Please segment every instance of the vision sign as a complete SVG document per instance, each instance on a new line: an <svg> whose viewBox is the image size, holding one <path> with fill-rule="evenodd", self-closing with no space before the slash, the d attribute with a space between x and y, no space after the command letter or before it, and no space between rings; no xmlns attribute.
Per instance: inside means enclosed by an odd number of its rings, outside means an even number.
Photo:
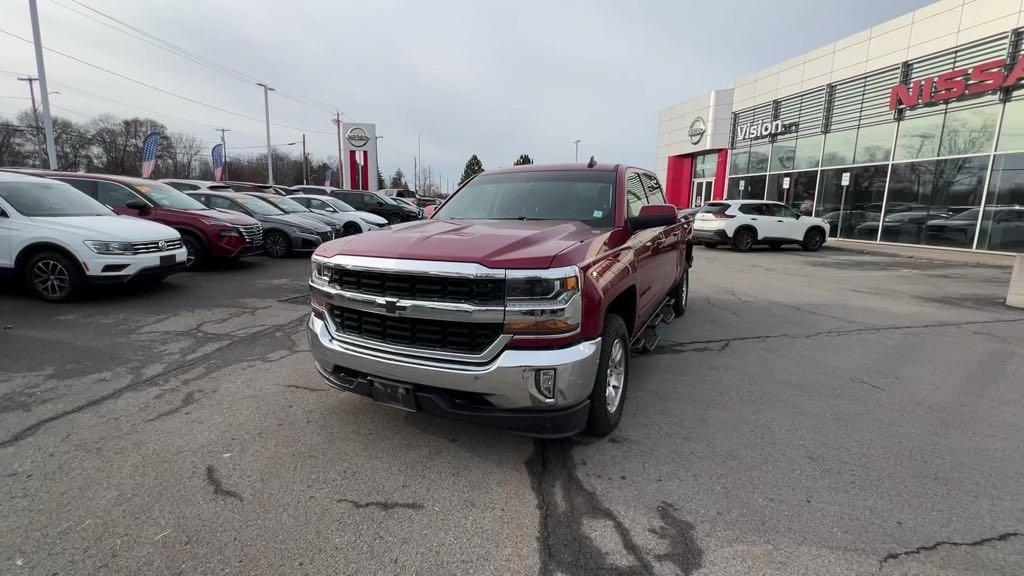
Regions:
<svg viewBox="0 0 1024 576"><path fill-rule="evenodd" d="M785 124L780 120L765 120L761 121L755 121L736 126L736 136L738 140L755 139L763 138L788 132L791 127Z"/></svg>
<svg viewBox="0 0 1024 576"><path fill-rule="evenodd" d="M937 103L965 96L977 95L1012 86L1024 78L1024 58L1019 59L1010 72L1006 74L1007 59L1003 58L979 64L971 68L961 68L937 76L914 80L908 85L899 84L891 88L889 109L894 110L900 107L911 108L931 103Z"/></svg>

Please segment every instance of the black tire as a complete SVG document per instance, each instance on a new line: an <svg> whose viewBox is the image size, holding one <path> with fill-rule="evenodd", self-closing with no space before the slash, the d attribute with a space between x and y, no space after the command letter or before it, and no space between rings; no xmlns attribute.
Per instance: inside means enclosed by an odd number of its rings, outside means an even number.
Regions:
<svg viewBox="0 0 1024 576"><path fill-rule="evenodd" d="M181 235L183 244L187 251L185 265L186 270L196 270L202 267L207 261L207 253L205 245L199 238L192 234L183 232Z"/></svg>
<svg viewBox="0 0 1024 576"><path fill-rule="evenodd" d="M287 235L279 231L269 231L264 234L264 242L265 252L268 257L275 258L282 258L288 256L291 251L290 240Z"/></svg>
<svg viewBox="0 0 1024 576"><path fill-rule="evenodd" d="M748 229L741 229L736 231L732 240L733 249L740 252L745 252L750 250L753 246L755 239L754 233Z"/></svg>
<svg viewBox="0 0 1024 576"><path fill-rule="evenodd" d="M704 241L703 246L709 249L713 249L717 248L718 244L719 243L711 242L705 242Z"/></svg>
<svg viewBox="0 0 1024 576"><path fill-rule="evenodd" d="M386 218L389 224L393 225L401 223L405 220L400 213L392 212L387 214Z"/></svg>
<svg viewBox="0 0 1024 576"><path fill-rule="evenodd" d="M804 251L815 252L819 250L825 241L825 234L820 228L812 228L806 232L801 246Z"/></svg>
<svg viewBox="0 0 1024 576"><path fill-rule="evenodd" d="M58 252L47 251L37 254L29 259L23 272L25 284L30 293L39 298L51 302L65 302L78 296L83 288L84 279L82 270L74 260Z"/></svg>
<svg viewBox="0 0 1024 576"><path fill-rule="evenodd" d="M618 315L610 314L605 317L598 371L590 398L590 409L586 433L599 437L606 436L614 430L620 422L625 403L628 386L629 366L629 336L624 322ZM613 349L617 350L621 371L621 379L613 409L609 411L609 366L613 358Z"/></svg>
<svg viewBox="0 0 1024 576"><path fill-rule="evenodd" d="M341 237L349 236L361 233L362 229L359 225L354 222L349 222L343 225L342 233Z"/></svg>
<svg viewBox="0 0 1024 576"><path fill-rule="evenodd" d="M681 317L685 314L687 308L689 291L689 274L688 269L684 269L683 276L674 288L671 295L673 299L672 308L676 318Z"/></svg>

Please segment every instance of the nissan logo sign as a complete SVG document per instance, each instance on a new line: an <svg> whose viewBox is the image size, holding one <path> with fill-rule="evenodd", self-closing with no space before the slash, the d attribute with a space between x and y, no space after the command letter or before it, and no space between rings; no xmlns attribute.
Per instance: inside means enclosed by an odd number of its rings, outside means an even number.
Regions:
<svg viewBox="0 0 1024 576"><path fill-rule="evenodd" d="M688 134L691 144L696 145L701 141L706 131L706 123L702 117L696 117L689 127Z"/></svg>
<svg viewBox="0 0 1024 576"><path fill-rule="evenodd" d="M347 141L354 147L358 148L362 148L368 143L370 139L365 130L359 127L353 127L347 131L346 136Z"/></svg>

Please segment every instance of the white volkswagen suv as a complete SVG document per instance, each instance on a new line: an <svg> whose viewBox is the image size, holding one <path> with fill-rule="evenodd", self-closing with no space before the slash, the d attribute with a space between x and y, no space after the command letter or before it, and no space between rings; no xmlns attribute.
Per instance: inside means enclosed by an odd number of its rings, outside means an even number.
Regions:
<svg viewBox="0 0 1024 576"><path fill-rule="evenodd" d="M161 224L127 216L120 216L70 185L53 180L0 171L0 274L19 276L32 294L47 301L58 302L75 297L86 285L120 283L135 280L159 281L185 267L186 251L176 230Z"/></svg>
<svg viewBox="0 0 1024 576"><path fill-rule="evenodd" d="M754 245L761 244L777 249L785 244L798 244L806 251L817 251L827 240L830 226L822 219L803 215L783 203L759 200L726 200L707 202L696 215L694 223L694 239L710 249L722 244L728 244L738 251L749 251Z"/></svg>

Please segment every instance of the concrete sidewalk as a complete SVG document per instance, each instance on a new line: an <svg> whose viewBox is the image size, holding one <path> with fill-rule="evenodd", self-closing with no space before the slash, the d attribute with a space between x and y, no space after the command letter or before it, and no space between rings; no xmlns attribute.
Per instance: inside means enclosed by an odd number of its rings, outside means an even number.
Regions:
<svg viewBox="0 0 1024 576"><path fill-rule="evenodd" d="M835 239L830 239L824 247L870 254L881 254L898 257L914 258L924 260L1005 267L1012 268L1015 260L1015 256L985 252L977 252L942 249L941 248L883 244Z"/></svg>

